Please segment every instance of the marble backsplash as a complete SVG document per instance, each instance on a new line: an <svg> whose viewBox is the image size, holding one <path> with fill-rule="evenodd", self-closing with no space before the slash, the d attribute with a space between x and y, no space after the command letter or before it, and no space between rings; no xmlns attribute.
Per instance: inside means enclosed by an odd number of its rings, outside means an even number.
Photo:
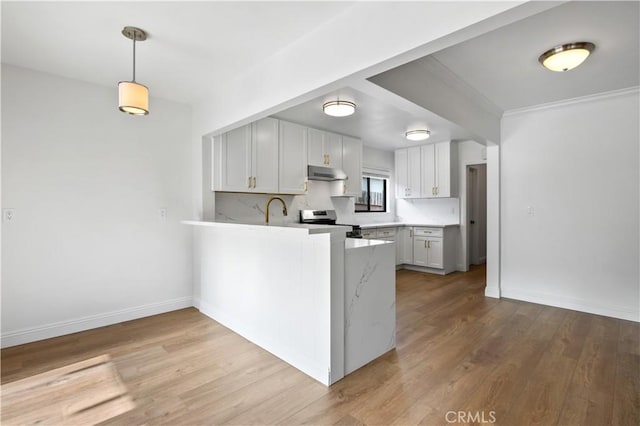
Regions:
<svg viewBox="0 0 640 426"><path fill-rule="evenodd" d="M304 195L280 195L285 201L288 211L288 215L283 217L282 206L278 201L273 201L270 206L270 215L269 222L273 224L299 222L299 211L305 209L331 209L335 210L338 218L338 223L357 223L354 211L354 197L331 197L331 194L340 191L333 186L340 184L335 182L313 181L308 181L308 193ZM272 194L257 194L216 192L215 197L215 221L264 224L265 216L265 204Z"/></svg>
<svg viewBox="0 0 640 426"><path fill-rule="evenodd" d="M279 224L299 222L299 211L305 209L332 209L336 211L338 223L349 224L366 224L398 221L412 223L457 224L460 220L460 203L458 198L428 199L395 200L391 204L391 210L396 210L386 213L354 213L354 206L355 199L351 197L332 197L331 193L339 193L339 182L309 181L308 193L304 195L280 195L285 201L288 211L288 216L283 216L281 204L277 201L271 202L269 223L274 224ZM215 216L213 220L221 222L230 222L264 224L265 204L272 194L258 194L215 192Z"/></svg>
<svg viewBox="0 0 640 426"><path fill-rule="evenodd" d="M396 213L399 221L410 223L454 224L460 224L460 202L458 198L435 198L431 199L404 199L396 200Z"/></svg>

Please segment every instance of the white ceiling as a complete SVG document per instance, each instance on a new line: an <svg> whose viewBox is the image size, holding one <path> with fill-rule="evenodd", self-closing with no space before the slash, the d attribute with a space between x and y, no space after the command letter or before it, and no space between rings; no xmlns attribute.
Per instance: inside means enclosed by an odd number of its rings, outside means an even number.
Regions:
<svg viewBox="0 0 640 426"><path fill-rule="evenodd" d="M504 111L640 85L640 36L639 32L640 2L635 1L617 2L600 2L588 1L567 3L438 52L432 55L442 64ZM596 50L579 68L563 73L552 72L543 68L537 61L539 55L557 45L578 41L589 41L596 44Z"/></svg>
<svg viewBox="0 0 640 426"><path fill-rule="evenodd" d="M365 145L380 149L388 150L423 144L426 142L409 142L404 135L407 130L416 129L431 129L430 142L436 142L450 140L472 139L473 135L464 129L412 103L388 93L382 93L372 84L362 83L361 88L377 95L376 97L350 87L335 91L274 115L275 117L317 128L361 138ZM352 116L338 118L329 116L323 113L322 106L325 102L336 99L349 100L357 104L356 112Z"/></svg>
<svg viewBox="0 0 640 426"><path fill-rule="evenodd" d="M125 25L139 26L149 32L149 39L137 45L137 80L150 87L153 96L192 104L208 96L215 96L217 89L247 73L257 70L269 58L330 22L353 6L354 2L146 2L12 2L2 1L2 62L111 87L119 81L131 79L131 42L119 33ZM603 2L570 2L440 51L430 56L503 111L621 88L639 85L639 2ZM408 145L403 135L407 129L425 125L432 131L431 141L474 138L472 133L439 116L436 110L429 111L363 79L346 79L346 87L281 112L277 116L311 126L359 137L368 145L385 149ZM538 54L557 44L577 40L593 41L597 49L584 65L566 73L551 73L537 63ZM359 106L355 116L341 119L330 118L321 113L321 105L326 99L337 95L353 98Z"/></svg>
<svg viewBox="0 0 640 426"><path fill-rule="evenodd" d="M2 1L2 62L106 86L115 86L119 80L131 80L132 66L132 42L121 34L123 26L136 26L148 32L148 39L137 44L137 80L149 87L153 96L185 103L193 103L215 94L216 88L246 72L267 58L316 28L351 6L353 2L222 2L218 1L124 2L54 2Z"/></svg>

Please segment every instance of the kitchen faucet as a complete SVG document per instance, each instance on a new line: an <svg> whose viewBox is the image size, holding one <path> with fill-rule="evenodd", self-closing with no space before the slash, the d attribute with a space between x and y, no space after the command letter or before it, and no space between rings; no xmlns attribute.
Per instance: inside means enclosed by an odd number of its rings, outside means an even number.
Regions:
<svg viewBox="0 0 640 426"><path fill-rule="evenodd" d="M269 209L270 203L274 200L278 200L282 203L283 207L283 212L284 216L288 216L287 209L285 202L281 197L277 196L271 196L266 203L265 212L265 222L268 226L269 220Z"/></svg>

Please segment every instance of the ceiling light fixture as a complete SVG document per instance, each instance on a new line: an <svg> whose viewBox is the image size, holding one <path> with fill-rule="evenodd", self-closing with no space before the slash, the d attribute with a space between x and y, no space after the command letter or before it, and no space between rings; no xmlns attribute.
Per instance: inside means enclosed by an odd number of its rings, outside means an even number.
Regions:
<svg viewBox="0 0 640 426"><path fill-rule="evenodd" d="M133 115L146 115L149 113L148 100L148 89L145 85L140 84L135 81L135 58L136 60L135 51L136 41L144 41L147 37L145 31L135 27L128 26L123 28L122 33L125 37L133 40L133 77L131 81L122 81L118 83L119 101L119 109L123 112Z"/></svg>
<svg viewBox="0 0 640 426"><path fill-rule="evenodd" d="M554 47L541 55L538 60L544 67L552 71L559 72L567 71L577 67L586 60L586 59L595 48L594 44L590 42L575 42Z"/></svg>
<svg viewBox="0 0 640 426"><path fill-rule="evenodd" d="M411 130L406 132L405 135L406 139L413 141L420 141L428 139L430 136L430 131L425 129L417 129L415 130Z"/></svg>
<svg viewBox="0 0 640 426"><path fill-rule="evenodd" d="M352 102L348 101L340 100L333 101L327 102L323 105L323 110L325 114L336 117L343 117L348 116L354 114L356 108L356 104Z"/></svg>

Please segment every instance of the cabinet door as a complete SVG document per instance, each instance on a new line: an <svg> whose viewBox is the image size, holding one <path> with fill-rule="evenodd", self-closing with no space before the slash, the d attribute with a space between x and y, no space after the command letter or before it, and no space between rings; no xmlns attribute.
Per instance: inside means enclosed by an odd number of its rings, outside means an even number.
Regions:
<svg viewBox="0 0 640 426"><path fill-rule="evenodd" d="M224 191L230 191L247 192L251 190L252 184L250 180L252 175L251 170L251 125L247 125L223 134L222 136L221 157L221 166L220 175L221 181L220 188Z"/></svg>
<svg viewBox="0 0 640 426"><path fill-rule="evenodd" d="M342 169L348 177L344 182L344 186L343 189L344 195L357 197L361 195L362 165L362 142L358 139L345 136L342 139Z"/></svg>
<svg viewBox="0 0 640 426"><path fill-rule="evenodd" d="M401 227L397 229L396 236L396 264L413 264L413 245L411 228Z"/></svg>
<svg viewBox="0 0 640 426"><path fill-rule="evenodd" d="M395 151L395 197L398 199L406 198L408 195L408 149L400 149Z"/></svg>
<svg viewBox="0 0 640 426"><path fill-rule="evenodd" d="M421 149L419 146L409 148L407 153L408 157L408 194L407 198L418 198L422 197L421 190L421 178L422 172L421 167Z"/></svg>
<svg viewBox="0 0 640 426"><path fill-rule="evenodd" d="M400 228L401 242L402 247L401 250L401 263L408 264L414 264L414 244L413 240L414 236L413 232L413 228L409 227Z"/></svg>
<svg viewBox="0 0 640 426"><path fill-rule="evenodd" d="M427 251L427 237L413 236L413 264L421 266L427 266L428 262Z"/></svg>
<svg viewBox="0 0 640 426"><path fill-rule="evenodd" d="M435 195L437 197L451 197L451 142L443 142L434 145L435 153L434 157L435 179L435 188L436 186Z"/></svg>
<svg viewBox="0 0 640 426"><path fill-rule="evenodd" d="M289 194L303 194L306 192L307 172L307 128L300 125L283 121L280 121L279 126L280 137L279 138L279 157L280 161L279 174L279 192Z"/></svg>
<svg viewBox="0 0 640 426"><path fill-rule="evenodd" d="M435 144L425 145L421 147L422 165L423 169L422 178L422 196L428 198L436 197L436 185L435 159L436 161Z"/></svg>
<svg viewBox="0 0 640 426"><path fill-rule="evenodd" d="M309 165L312 165L328 167L326 155L324 149L324 142L325 132L320 130L309 128L308 131L307 155Z"/></svg>
<svg viewBox="0 0 640 426"><path fill-rule="evenodd" d="M443 242L442 238L427 237L426 240L426 266L433 268L442 269L444 268L443 259Z"/></svg>
<svg viewBox="0 0 640 426"><path fill-rule="evenodd" d="M340 135L328 132L325 132L324 137L324 153L326 156L327 166L332 168L343 169L343 137Z"/></svg>
<svg viewBox="0 0 640 426"><path fill-rule="evenodd" d="M252 164L253 180L252 191L257 192L278 192L278 119L266 118L252 123Z"/></svg>

